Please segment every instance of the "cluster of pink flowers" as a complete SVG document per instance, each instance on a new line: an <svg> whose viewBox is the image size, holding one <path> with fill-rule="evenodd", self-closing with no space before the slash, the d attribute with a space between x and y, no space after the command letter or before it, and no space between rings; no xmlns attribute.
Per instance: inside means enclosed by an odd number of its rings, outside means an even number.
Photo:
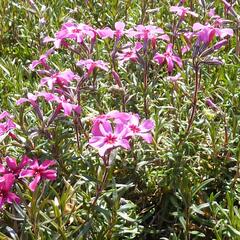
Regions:
<svg viewBox="0 0 240 240"><path fill-rule="evenodd" d="M47 169L51 166L55 165L57 163L52 160L45 160L41 165L37 159L33 160L24 155L20 163L18 163L16 159L7 156L4 160L0 165L0 207L1 209L6 202L12 204L13 202L20 203L20 198L15 193L11 191L14 187L14 184L19 183L26 182L25 178L31 177L33 179L28 186L30 190L34 192L36 189L40 180L50 180L52 181L56 179L57 175L57 171L52 169Z"/></svg>
<svg viewBox="0 0 240 240"><path fill-rule="evenodd" d="M180 18L174 29L173 36L179 37L182 36L185 40L181 53L175 49L174 43L169 43L170 37L166 34L162 28L154 25L137 25L127 30L124 22L116 22L114 28L107 27L99 29L89 25L72 21L65 22L59 31L55 33L54 37L46 37L44 40L45 43L50 42L54 42L54 47L41 56L39 60L34 60L30 66L32 70L41 65L45 69L37 72L41 74L48 75L41 79L41 86L48 86L51 92L64 95L64 101L76 105L75 99L71 98L68 90L70 83L77 82L78 86L90 76L97 67L105 72L112 71L112 75L116 81L116 75L119 83L119 75L116 70L110 69L110 64L100 60L92 60L93 49L99 38L103 40L108 38L114 40L114 46L112 52L112 61L118 60L119 64L122 65L130 61L143 65L144 55L150 50L153 54L153 61L162 66L167 64L167 73L171 76L176 66L182 69L183 65L180 55L184 54L197 45L202 44L201 50L204 52L216 36L222 40L233 35L233 30L229 28L224 28L224 24L225 20L216 15L214 9L210 9L209 16L211 17L211 21L205 24L195 23L192 27L192 31L180 31L180 24L185 21L187 14L197 18L198 14L184 6L184 0L179 5L170 7L170 11L176 14ZM60 71L54 71L48 63L48 59L59 47L63 47L78 54L83 51L88 58L79 60L76 64L79 67L85 68L87 71L81 78L75 74L70 70ZM130 40L124 46L118 47L122 38ZM159 51L163 46L167 50L164 52ZM196 54L200 55L203 52L198 52L193 49ZM225 44L221 44L217 46L222 46Z"/></svg>
<svg viewBox="0 0 240 240"><path fill-rule="evenodd" d="M17 100L16 104L19 105L24 104L22 103L29 102L36 110L35 106L38 109L39 106L37 101L38 97L42 97L48 102L55 102L58 104L57 105L55 113L56 114L60 113L61 108L63 111L65 116L69 116L71 115L73 111L77 114L79 115L81 113L81 109L79 105L70 103L70 99L68 99L63 95L59 96L55 94L47 92L35 92L35 94L28 93L27 96L27 98L21 98ZM39 115L39 111L41 110L38 110L38 117ZM40 118L42 119L42 115Z"/></svg>
<svg viewBox="0 0 240 240"><path fill-rule="evenodd" d="M168 79L174 83L181 78L181 74L172 75L176 67L183 68L183 63L181 56L192 49L194 57L205 58L228 43L228 38L233 36L233 30L225 27L226 20L215 14L215 9L210 9L207 22L203 24L196 22L191 27L192 31L181 31L181 24L186 20L188 15L197 18L198 14L184 6L185 1L181 1L180 5L171 7L170 12L176 13L178 21L176 25L172 27L171 39L160 26L150 25L136 25L127 30L124 22L116 22L114 28L107 27L98 29L83 23L78 24L72 21L65 22L59 31L55 33L54 37L46 37L43 42L55 44L45 54L41 55L39 59L32 62L29 67L32 70L38 69L37 71L41 77L39 87L43 91L37 91L17 100L17 106L27 103L31 105L39 119L45 120L39 103L42 98L54 108L47 122L49 125L62 111L65 116L72 116L79 118L83 109L80 105L80 94L82 84L99 70L111 73L119 87L123 87L115 61L121 66L128 62L138 63L146 70L148 65L147 61L152 61L162 66L167 66ZM100 157L108 156L112 150L116 148L130 149L134 138L139 137L148 143L152 142L152 132L155 123L149 119L141 120L138 114L116 111L112 111L94 118L89 145L98 150ZM57 174L55 169L47 169L57 163L52 160L46 160L41 163L36 159L32 160L25 155L19 165L15 158L6 157L0 165L0 208L6 203L20 202L20 198L11 191L16 183L25 183L27 178L33 178L28 186L31 191L35 191L40 180L56 180ZM83 69L83 73L81 77L69 69L63 70L55 69L51 64L50 57L61 47L86 58L77 60L76 66ZM111 56L112 63L107 63L102 60L93 59L94 47L99 41L103 42L107 38L114 43ZM13 132L17 127L9 113L5 111L0 116L0 139L9 135L13 140L18 138ZM176 47L175 41L177 37L184 40L184 45L181 49ZM235 13L231 5L227 1L222 0L227 10L234 15ZM128 40L126 44L119 46L124 40ZM145 76L145 86L148 79ZM216 65L221 61L215 60ZM82 50L85 54L79 54ZM149 53L149 58L145 56Z"/></svg>
<svg viewBox="0 0 240 240"><path fill-rule="evenodd" d="M116 111L112 111L106 114L98 116L93 119L92 136L89 142L90 145L98 150L100 156L104 156L104 155L109 153L113 149L119 147L126 149L130 149L130 145L129 142L131 138L138 136L144 139L148 143L152 143L152 138L151 131L154 127L154 122L151 120L146 120L140 121L140 118L138 114L134 114L130 113Z"/></svg>

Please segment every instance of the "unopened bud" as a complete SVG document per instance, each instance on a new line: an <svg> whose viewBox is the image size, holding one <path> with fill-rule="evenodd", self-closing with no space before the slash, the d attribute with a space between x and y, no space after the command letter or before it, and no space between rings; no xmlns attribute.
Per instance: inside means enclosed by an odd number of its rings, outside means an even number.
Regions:
<svg viewBox="0 0 240 240"><path fill-rule="evenodd" d="M201 61L202 64L211 65L221 65L224 63L222 61L216 58L212 58L205 60L202 62Z"/></svg>
<svg viewBox="0 0 240 240"><path fill-rule="evenodd" d="M213 103L213 101L209 98L207 98L205 102L208 107L215 111L219 110L215 103Z"/></svg>
<svg viewBox="0 0 240 240"><path fill-rule="evenodd" d="M229 40L226 39L222 40L217 43L213 46L214 50L217 50L224 46L229 42L227 41Z"/></svg>
<svg viewBox="0 0 240 240"><path fill-rule="evenodd" d="M113 70L112 73L112 75L114 79L116 84L120 87L122 87L121 79L120 78L117 72Z"/></svg>

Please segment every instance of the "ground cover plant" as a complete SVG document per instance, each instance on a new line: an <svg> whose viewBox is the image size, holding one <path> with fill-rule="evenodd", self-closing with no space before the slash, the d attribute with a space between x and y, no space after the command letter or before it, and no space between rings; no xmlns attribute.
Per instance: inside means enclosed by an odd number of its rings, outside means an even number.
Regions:
<svg viewBox="0 0 240 240"><path fill-rule="evenodd" d="M2 0L0 34L0 219L0 239L173 239L240 239L239 173L240 169L239 133L240 113L239 71L240 41L239 33L240 15L240 1L215 0L145 1L101 1L97 0L75 1L14 1Z"/></svg>

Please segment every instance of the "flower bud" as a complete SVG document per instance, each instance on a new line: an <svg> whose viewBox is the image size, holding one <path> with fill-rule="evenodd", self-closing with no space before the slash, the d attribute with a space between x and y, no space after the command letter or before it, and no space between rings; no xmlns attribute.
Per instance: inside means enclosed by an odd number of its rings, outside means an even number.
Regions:
<svg viewBox="0 0 240 240"><path fill-rule="evenodd" d="M217 58L211 58L207 59L202 62L201 63L201 64L212 65L221 65L224 63L222 61Z"/></svg>
<svg viewBox="0 0 240 240"><path fill-rule="evenodd" d="M115 83L120 87L122 87L121 79L120 78L117 72L113 70L112 73L113 78L115 79Z"/></svg>
<svg viewBox="0 0 240 240"><path fill-rule="evenodd" d="M217 106L216 107L216 103L215 105L212 100L209 98L208 97L205 101L206 105L210 108L215 111L219 110Z"/></svg>
<svg viewBox="0 0 240 240"><path fill-rule="evenodd" d="M218 50L219 49L228 43L228 41L229 40L226 39L222 40L215 44L213 47L214 50Z"/></svg>

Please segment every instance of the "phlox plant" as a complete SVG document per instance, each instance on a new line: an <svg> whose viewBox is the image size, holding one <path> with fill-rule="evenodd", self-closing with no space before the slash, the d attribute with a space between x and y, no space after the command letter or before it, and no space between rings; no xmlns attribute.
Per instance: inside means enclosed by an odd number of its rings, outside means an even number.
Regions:
<svg viewBox="0 0 240 240"><path fill-rule="evenodd" d="M172 21L167 24L161 19L145 19L146 7L154 12L158 10L143 0L141 5L142 15L141 23L117 18L107 24L102 24L96 17L93 25L87 21L78 21L68 17L55 32L51 31L40 39L41 51L34 55L27 66L27 72L39 83L23 94L15 94L14 111L10 108L0 112L0 139L1 143L0 174L0 209L3 222L3 237L14 236L14 239L196 239L200 238L225 239L224 236L239 236L239 226L228 221L227 227L223 223L213 226L218 220L218 206L216 200L222 192L214 189L213 182L222 184L220 174L216 168L223 168L220 163L215 161L220 156L225 161L237 155L235 138L229 133L228 118L223 108L216 103L214 99L219 99L220 92L211 96L206 78L217 75L217 71L224 71L225 56L233 44L236 56L239 56L239 16L233 1L215 1L221 4L204 1L186 1L180 0L171 5L164 2L164 12ZM29 0L28 7L34 12L42 15L45 10L44 6L39 10L41 4ZM217 131L209 122L216 117L221 130L219 139L215 136ZM85 1L85 5L91 8L94 1ZM236 172L232 186L235 187L238 176ZM41 15L40 24L47 24ZM228 194L228 209L232 200ZM204 118L202 108L207 112ZM213 159L208 163L204 159ZM203 165L209 170L203 171ZM206 192L212 186L212 192ZM75 13L72 9L69 14Z"/></svg>

